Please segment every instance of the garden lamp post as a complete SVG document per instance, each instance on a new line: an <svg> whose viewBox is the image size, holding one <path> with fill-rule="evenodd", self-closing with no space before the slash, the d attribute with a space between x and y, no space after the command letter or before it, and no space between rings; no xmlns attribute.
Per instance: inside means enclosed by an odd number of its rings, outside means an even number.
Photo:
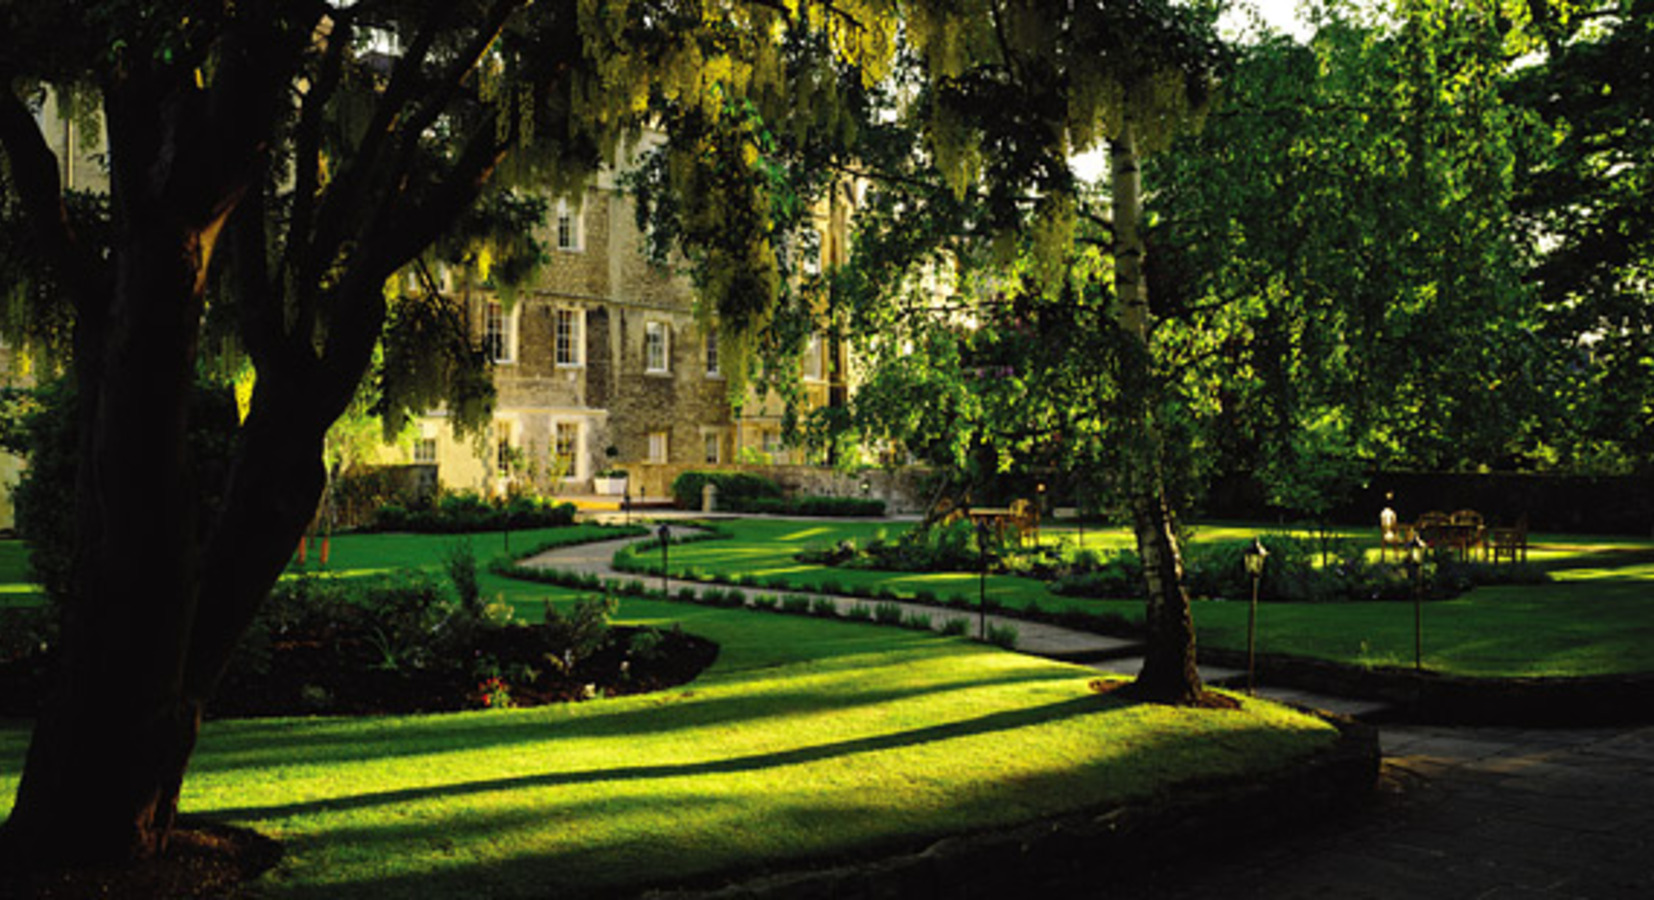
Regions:
<svg viewBox="0 0 1654 900"><path fill-rule="evenodd" d="M978 542L980 571L979 580L979 640L986 641L986 579L989 564L988 525L984 519L977 522L977 538Z"/></svg>
<svg viewBox="0 0 1654 900"><path fill-rule="evenodd" d="M631 512L632 500L629 489L624 490L622 504L625 524L629 526L631 523Z"/></svg>
<svg viewBox="0 0 1654 900"><path fill-rule="evenodd" d="M1260 584L1268 551L1257 537L1244 552L1243 558L1245 570L1250 578L1252 587L1247 629L1247 687L1249 695L1255 695L1255 647L1256 623Z"/></svg>
<svg viewBox="0 0 1654 900"><path fill-rule="evenodd" d="M670 526L666 523L662 523L658 529L657 534L660 541L662 557L662 595L669 595L668 581L669 577L669 548L671 537Z"/></svg>
<svg viewBox="0 0 1654 900"><path fill-rule="evenodd" d="M1415 650L1415 671L1422 671L1422 571L1427 544L1415 533L1405 546L1408 566L1411 571L1413 583Z"/></svg>
<svg viewBox="0 0 1654 900"><path fill-rule="evenodd" d="M1040 534L1038 526L1040 519L1044 517L1046 513L1045 501L1046 485L1043 481L1037 484L1036 489L1035 519L1034 542L1036 549L1040 546Z"/></svg>

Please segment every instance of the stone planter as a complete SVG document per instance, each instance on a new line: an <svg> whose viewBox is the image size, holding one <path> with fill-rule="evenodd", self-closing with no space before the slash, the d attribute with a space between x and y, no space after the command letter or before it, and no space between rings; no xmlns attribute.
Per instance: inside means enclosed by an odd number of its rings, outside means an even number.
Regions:
<svg viewBox="0 0 1654 900"><path fill-rule="evenodd" d="M600 495L622 495L627 491L628 477L594 477L593 482L594 492Z"/></svg>

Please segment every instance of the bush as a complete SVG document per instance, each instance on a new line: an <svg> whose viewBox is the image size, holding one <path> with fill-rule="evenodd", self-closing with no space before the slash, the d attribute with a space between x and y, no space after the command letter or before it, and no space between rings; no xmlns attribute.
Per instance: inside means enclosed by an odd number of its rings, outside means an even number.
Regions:
<svg viewBox="0 0 1654 900"><path fill-rule="evenodd" d="M752 608L756 610L774 612L780 609L781 601L779 597L772 595L761 595L753 598L752 604Z"/></svg>
<svg viewBox="0 0 1654 900"><path fill-rule="evenodd" d="M609 595L592 595L576 601L571 611L565 614L549 601L545 603L544 621L547 628L548 661L561 666L565 672L573 670L580 660L587 658L602 648L610 639L610 619L618 607L618 601Z"/></svg>
<svg viewBox="0 0 1654 900"><path fill-rule="evenodd" d="M854 621L869 622L873 620L873 609L865 604L858 603L851 606L845 611L844 616L847 620Z"/></svg>
<svg viewBox="0 0 1654 900"><path fill-rule="evenodd" d="M700 510L702 503L702 490L707 483L717 486L719 509L741 510L748 501L763 498L781 498L781 487L771 479L747 473L685 471L676 478L671 487L675 505L683 509Z"/></svg>
<svg viewBox="0 0 1654 900"><path fill-rule="evenodd" d="M633 658L646 661L654 660L660 656L664 637L661 632L656 629L646 627L633 634L628 645L628 655Z"/></svg>
<svg viewBox="0 0 1654 900"><path fill-rule="evenodd" d="M433 577L421 571L402 571L380 581L350 586L360 591L356 603L367 615L371 643L381 656L378 667L393 671L405 668L419 669L447 657L452 644L460 635L458 629L448 627L458 611Z"/></svg>
<svg viewBox="0 0 1654 900"><path fill-rule="evenodd" d="M1019 632L1014 626L1006 625L990 625L987 630L987 642L1007 650L1014 650L1018 644Z"/></svg>
<svg viewBox="0 0 1654 900"><path fill-rule="evenodd" d="M816 616L826 618L835 618L839 616L837 604L833 599L826 597L818 597L811 600L810 613Z"/></svg>
<svg viewBox="0 0 1654 900"><path fill-rule="evenodd" d="M1050 586L1053 592L1064 595L1116 599L1133 599L1141 597L1145 590L1141 563L1134 551L1122 551L1105 562L1097 563L1095 555L1089 561L1095 566L1087 570L1080 570L1058 579Z"/></svg>
<svg viewBox="0 0 1654 900"><path fill-rule="evenodd" d="M792 498L758 497L726 504L720 492L719 499L719 509L756 513L813 517L877 518L886 515L885 501L853 497L805 496Z"/></svg>
<svg viewBox="0 0 1654 900"><path fill-rule="evenodd" d="M476 615L481 615L483 607L481 599L477 560L470 542L467 538L450 545L444 555L444 566L462 607Z"/></svg>
<svg viewBox="0 0 1654 900"><path fill-rule="evenodd" d="M558 503L546 498L518 495L502 503L486 499L471 491L443 492L430 509L411 510L398 505L386 505L377 511L372 526L373 530L424 533L458 533L567 526L573 523L577 510L572 503Z"/></svg>
<svg viewBox="0 0 1654 900"><path fill-rule="evenodd" d="M969 620L961 617L953 617L944 621L940 630L942 634L952 636L964 636L968 633L969 625Z"/></svg>
<svg viewBox="0 0 1654 900"><path fill-rule="evenodd" d="M808 596L795 594L784 597L781 602L782 611L791 614L805 615L810 613L813 600Z"/></svg>
<svg viewBox="0 0 1654 900"><path fill-rule="evenodd" d="M875 605L873 609L873 616L875 621L880 624L891 625L899 625L903 617L903 611L899 604L888 602L882 602Z"/></svg>
<svg viewBox="0 0 1654 900"><path fill-rule="evenodd" d="M932 629L932 619L928 614L918 613L908 613L903 616L901 623L903 627L915 630L928 631Z"/></svg>

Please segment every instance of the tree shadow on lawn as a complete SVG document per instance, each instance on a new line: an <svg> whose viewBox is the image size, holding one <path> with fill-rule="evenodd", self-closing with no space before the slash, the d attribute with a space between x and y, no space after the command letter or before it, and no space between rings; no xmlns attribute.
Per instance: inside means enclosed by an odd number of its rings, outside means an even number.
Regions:
<svg viewBox="0 0 1654 900"><path fill-rule="evenodd" d="M718 887L748 876L795 868L865 863L920 850L943 837L1019 827L1035 821L1146 801L1173 799L1184 786L1229 783L1243 776L1188 772L1172 777L1158 761L1174 754L1180 739L1161 736L1137 746L1123 771L1117 759L1089 759L1073 766L1002 778L972 778L947 794L945 806L893 805L850 790L818 795L801 791L799 800L783 800L754 808L750 800L717 792L687 791L665 798L643 785L581 800L525 801L508 809L442 809L421 820L422 809L384 824L345 820L338 828L321 824L289 840L291 855L330 877L324 885L286 885L282 895L298 898L339 896L394 897L412 896L585 897L635 896L645 888ZM607 822L601 840L568 836L583 823ZM412 857L407 871L384 875L379 860ZM684 811L675 828L659 830L662 806ZM1070 845L1069 851L1089 858L1103 849L1094 844ZM523 787L514 781L499 790Z"/></svg>
<svg viewBox="0 0 1654 900"><path fill-rule="evenodd" d="M506 750L510 746L580 738L615 738L739 724L782 714L789 716L828 713L983 687L1075 680L1075 673L1058 671L962 678L905 688L844 691L784 690L743 697L705 696L691 686L656 694L627 710L575 707L549 707L518 713L485 712L404 718L310 720L297 725L291 720L231 720L215 726L192 763L192 773L207 774L284 765L300 760L309 765L341 764L480 749Z"/></svg>
<svg viewBox="0 0 1654 900"><path fill-rule="evenodd" d="M972 718L888 734L870 736L776 752L693 763L619 767L572 772L553 772L386 791L298 803L212 810L213 817L237 820L259 820L373 808L434 798L444 798L532 788L743 773L784 766L801 765L849 755L905 748L941 741L1045 725L1088 714L1121 709L1126 704L1088 694L1051 704L1023 709L1003 711Z"/></svg>

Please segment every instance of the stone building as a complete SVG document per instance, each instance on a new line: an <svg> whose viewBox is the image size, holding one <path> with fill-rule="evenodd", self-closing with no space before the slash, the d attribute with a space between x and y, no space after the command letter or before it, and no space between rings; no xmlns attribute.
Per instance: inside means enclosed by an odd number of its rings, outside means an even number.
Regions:
<svg viewBox="0 0 1654 900"><path fill-rule="evenodd" d="M559 202L540 236L551 257L532 284L510 301L486 295L468 300L473 333L493 358L497 403L490 432L479 439L455 436L440 410L422 418L412 451L412 462L436 465L442 486L497 494L517 485L551 493L582 493L606 487L593 481L605 470L622 469L632 475L632 492L662 491L663 479L643 477L652 470L707 465L804 463L784 442L781 403L774 396L747 395L736 411L716 333L695 323L693 289L686 277L648 260L629 200L608 172L599 175L580 203ZM807 407L846 402L846 348L820 335L810 340L800 372ZM844 259L847 190L818 215L821 258L826 265Z"/></svg>

